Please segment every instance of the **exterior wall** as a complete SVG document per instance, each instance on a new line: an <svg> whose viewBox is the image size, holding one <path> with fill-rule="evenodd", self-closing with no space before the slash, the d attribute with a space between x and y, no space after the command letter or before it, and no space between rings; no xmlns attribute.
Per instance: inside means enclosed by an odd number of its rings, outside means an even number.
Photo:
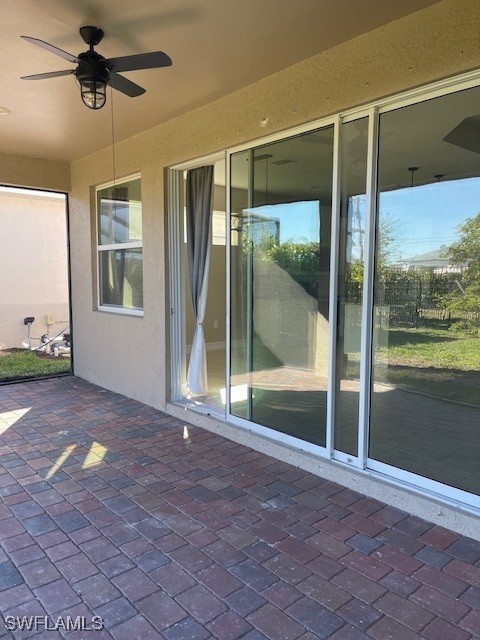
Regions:
<svg viewBox="0 0 480 640"><path fill-rule="evenodd" d="M269 439L169 404L169 360L168 249L166 195L166 167L200 157L403 91L477 68L480 62L478 34L480 30L480 7L477 0L443 0L437 4L322 53L215 102L116 145L117 179L140 171L142 178L144 281L144 317L134 317L95 311L91 214L93 185L112 180L111 148L72 163L71 220L73 306L75 333L75 373L86 379L171 413L299 466L465 534L479 539L478 518L432 495L420 496L401 483L343 467L337 463L276 443Z"/></svg>
<svg viewBox="0 0 480 640"><path fill-rule="evenodd" d="M70 187L70 168L69 163L4 153L0 153L0 184L4 185L19 186L63 192L69 191Z"/></svg>
<svg viewBox="0 0 480 640"><path fill-rule="evenodd" d="M164 408L168 397L168 295L165 170L168 166L239 144L373 100L476 68L480 61L478 34L480 30L480 7L477 0L443 0L431 7L408 16L313 57L206 106L193 111L116 145L117 178L141 171L142 179L144 258L144 317L131 317L99 312L93 310L92 255L90 214L92 186L112 179L111 148L72 163L71 219L73 308L75 331L75 374L159 408Z"/></svg>
<svg viewBox="0 0 480 640"><path fill-rule="evenodd" d="M67 241L65 199L53 196L37 195L27 192L23 193L0 191L0 236L2 240L0 279L0 348L20 347L27 337L27 330L22 319L29 316L36 317L31 329L31 336L39 337L48 332L53 336L69 325L69 307ZM52 315L55 322L47 327L47 315ZM38 346L38 341L32 341L32 346Z"/></svg>

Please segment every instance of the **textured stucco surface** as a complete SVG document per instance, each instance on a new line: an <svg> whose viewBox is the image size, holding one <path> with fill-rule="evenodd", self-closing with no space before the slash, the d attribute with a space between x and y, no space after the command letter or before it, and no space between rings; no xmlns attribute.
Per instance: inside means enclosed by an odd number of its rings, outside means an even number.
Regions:
<svg viewBox="0 0 480 640"><path fill-rule="evenodd" d="M476 0L444 0L439 3L311 58L211 104L184 115L119 144L115 148L116 178L141 171L142 183L144 254L144 317L138 318L98 312L93 310L91 228L90 223L90 186L112 179L112 150L108 149L72 163L72 190L70 199L75 373L83 378L161 409L165 408L168 391L168 353L166 349L170 313L167 301L168 264L166 226L165 167L260 138L266 135L421 85L477 68L480 64L480 3Z"/></svg>
<svg viewBox="0 0 480 640"><path fill-rule="evenodd" d="M55 161L27 156L4 153L0 153L0 185L18 186L57 191L64 192L68 192L70 188L70 166L68 162Z"/></svg>

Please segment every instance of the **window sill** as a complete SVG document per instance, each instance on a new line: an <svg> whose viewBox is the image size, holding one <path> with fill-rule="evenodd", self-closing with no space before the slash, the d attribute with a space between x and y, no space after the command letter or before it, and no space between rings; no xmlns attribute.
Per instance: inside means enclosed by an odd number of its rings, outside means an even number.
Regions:
<svg viewBox="0 0 480 640"><path fill-rule="evenodd" d="M126 308L114 307L99 305L96 310L97 311L117 315L121 315L139 317L144 317L144 311L140 309L130 309Z"/></svg>

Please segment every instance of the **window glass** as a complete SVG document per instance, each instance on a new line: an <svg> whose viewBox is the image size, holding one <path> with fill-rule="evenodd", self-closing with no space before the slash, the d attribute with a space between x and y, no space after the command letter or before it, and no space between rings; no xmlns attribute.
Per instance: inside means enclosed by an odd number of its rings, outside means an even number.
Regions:
<svg viewBox="0 0 480 640"><path fill-rule="evenodd" d="M231 414L323 447L326 441L326 423L329 333L329 291L334 127L330 126L233 155L231 169L231 227L232 231L231 266L231 354L230 399Z"/></svg>
<svg viewBox="0 0 480 640"><path fill-rule="evenodd" d="M341 142L341 197L339 257L338 268L338 297L335 417L335 428L334 437L335 449L357 456L358 442L360 346L364 269L367 146L368 118L363 118L342 125Z"/></svg>
<svg viewBox="0 0 480 640"><path fill-rule="evenodd" d="M380 118L379 145L378 207L374 301L375 309L370 437L370 458L473 493L480 494L480 243L480 151L479 122L480 88L473 88L382 114Z"/></svg>
<svg viewBox="0 0 480 640"><path fill-rule="evenodd" d="M127 308L143 308L143 282L142 249L131 249L121 250L100 251L101 304L107 305L120 306Z"/></svg>
<svg viewBox="0 0 480 640"><path fill-rule="evenodd" d="M137 178L114 186L102 188L97 191L97 210L99 285L99 305L131 309L143 309L143 271L141 181Z"/></svg>
<svg viewBox="0 0 480 640"><path fill-rule="evenodd" d="M142 241L142 218L141 195L141 183L140 178L117 185L108 187L97 191L98 230L100 244L113 244L138 241Z"/></svg>

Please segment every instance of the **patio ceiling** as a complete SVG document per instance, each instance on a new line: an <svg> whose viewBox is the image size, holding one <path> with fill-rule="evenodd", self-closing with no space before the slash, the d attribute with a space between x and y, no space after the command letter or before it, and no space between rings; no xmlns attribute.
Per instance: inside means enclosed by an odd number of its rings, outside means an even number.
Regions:
<svg viewBox="0 0 480 640"><path fill-rule="evenodd" d="M102 27L107 35L97 49L106 58L162 49L172 57L173 67L165 69L129 72L125 75L148 90L144 96L132 99L115 92L113 102L116 141L124 139L212 101L320 52L410 13L433 4L439 0L405 0L398 2L375 0L245 0L240 3L235 0L101 0L0 0L1 43L0 76L2 91L0 106L11 110L10 115L0 117L0 151L59 160L71 160L94 152L111 144L112 101L109 93L107 107L97 113L83 106L74 78L64 77L35 82L20 81L20 76L69 68L69 63L22 40L20 35L27 35L47 41L75 55L86 48L78 33L79 26L90 24Z"/></svg>

